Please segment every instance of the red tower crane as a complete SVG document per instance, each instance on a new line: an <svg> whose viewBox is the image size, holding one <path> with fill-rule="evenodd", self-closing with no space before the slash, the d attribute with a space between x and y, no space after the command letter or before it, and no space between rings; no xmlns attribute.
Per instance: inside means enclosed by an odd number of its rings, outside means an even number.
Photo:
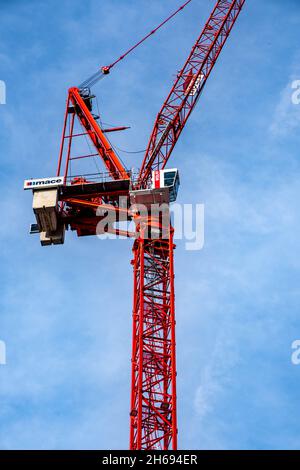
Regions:
<svg viewBox="0 0 300 470"><path fill-rule="evenodd" d="M100 79L106 76L115 65L186 6L189 0L141 41L111 65L100 70L78 88L74 87L69 89L56 177L25 181L24 189L33 189L33 209L38 223L32 225L31 233L39 233L42 246L64 243L66 227L76 231L79 237L106 233L134 238L133 255L134 292L130 424L130 450L177 449L176 368L175 313L173 238L174 231L170 223L169 204L176 199L179 182L177 169L167 170L166 165L188 119L200 97L207 80L246 0L218 0L202 32L196 41L166 100L157 116L139 173L135 175L124 167L107 136L108 132L121 131L127 127L105 129L93 111L94 97L89 89ZM93 160L97 168L96 173L84 173L81 169L74 173L74 165ZM115 224L123 221L134 221L136 231L130 232ZM99 156L107 170L104 174L99 171L97 161ZM158 213L151 211L152 204L160 204L164 208ZM83 151L83 141L89 146L87 153Z"/></svg>

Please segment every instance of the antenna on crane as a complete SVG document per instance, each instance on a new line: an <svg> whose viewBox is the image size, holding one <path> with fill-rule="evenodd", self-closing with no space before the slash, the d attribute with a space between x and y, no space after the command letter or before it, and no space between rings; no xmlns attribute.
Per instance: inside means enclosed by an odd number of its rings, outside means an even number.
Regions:
<svg viewBox="0 0 300 470"><path fill-rule="evenodd" d="M79 89L83 89L90 88L96 84L99 81L109 74L111 69L131 53L159 30L179 13L193 0L188 0L169 16L161 23L155 28L151 31L142 39L123 54L116 60L111 64L107 66L104 66L94 74L82 83L79 87Z"/></svg>

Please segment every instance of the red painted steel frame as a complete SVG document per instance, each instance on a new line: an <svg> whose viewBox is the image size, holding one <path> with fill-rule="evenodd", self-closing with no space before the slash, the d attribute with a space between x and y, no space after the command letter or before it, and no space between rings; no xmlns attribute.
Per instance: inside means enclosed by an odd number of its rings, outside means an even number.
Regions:
<svg viewBox="0 0 300 470"><path fill-rule="evenodd" d="M173 230L170 226L169 239L163 240L144 239L143 234L136 240L133 248L134 256L133 264L134 268L133 342L132 357L132 375L130 429L130 450L177 449L176 379L175 332L174 270L173 259Z"/></svg>
<svg viewBox="0 0 300 470"><path fill-rule="evenodd" d="M148 187L152 171L164 168L185 125L199 98L204 86L235 23L246 0L219 0L214 9L200 36L194 46L170 93L156 119L141 169L139 179L139 187Z"/></svg>
<svg viewBox="0 0 300 470"><path fill-rule="evenodd" d="M135 241L133 250L134 284L132 369L132 378L130 424L130 449L160 449L164 450L177 449L176 382L174 277L173 254L173 230L170 226L168 238L159 240L145 237L148 225L137 225L138 237ZM138 188L148 187L152 170L164 168L181 133L196 103L238 16L246 0L219 0L203 31L192 50L156 120L139 176ZM73 137L87 134L113 179L130 178L128 174L92 115L79 89L72 87L69 91L57 174L60 175L62 165L65 156L65 177L67 175ZM95 235L97 220L95 207L99 204L103 204L103 193L71 198L64 197L61 201L73 210L66 212L67 222L80 236ZM84 129L82 134L74 134L74 124L76 116ZM121 230L108 227L111 233L124 234ZM103 209L110 207L103 205Z"/></svg>
<svg viewBox="0 0 300 470"><path fill-rule="evenodd" d="M73 138L78 136L78 134L73 136L75 116L77 116L84 130L83 135L88 135L96 150L113 179L129 179L128 173L121 163L118 157L112 148L111 145L91 113L82 97L78 88L74 87L69 89L63 131L57 174L58 176L60 175L66 141L68 141L64 175L67 177L68 169L71 156L71 149ZM69 127L69 135L66 135L68 119L70 120Z"/></svg>

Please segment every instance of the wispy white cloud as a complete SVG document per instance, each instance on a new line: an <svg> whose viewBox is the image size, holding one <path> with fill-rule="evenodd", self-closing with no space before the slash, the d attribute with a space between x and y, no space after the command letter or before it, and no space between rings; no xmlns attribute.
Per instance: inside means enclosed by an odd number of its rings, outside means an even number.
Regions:
<svg viewBox="0 0 300 470"><path fill-rule="evenodd" d="M249 417L249 407L257 410L258 416L276 414L277 408L289 407L287 391L280 381L281 374L289 374L290 363L287 318L282 315L288 315L291 323L296 325L300 293L296 281L300 266L296 254L300 248L298 236L300 229L297 203L299 199L300 189L298 178L291 168L279 176L276 167L278 163L263 159L258 163L263 169L252 168L248 175L241 179L237 165L215 156L201 156L200 163L195 164L199 156L191 154L191 166L195 165L190 177L193 182L193 191L182 189L186 200L197 200L195 194L203 194L206 207L206 244L202 252L193 256L187 268L177 273L177 310L179 315L185 312L180 324L182 341L179 345L183 366L193 357L191 368L195 375L187 381L188 386L182 385L185 393L193 389L193 403L195 414L192 420L195 438L201 448L238 448L241 439L245 448L253 447L246 430L242 428L242 423L247 422L252 431L256 424ZM261 447L273 448L277 446L271 432L266 431L260 435ZM288 447L294 434L291 428L290 434L286 433L281 444ZM183 339L192 335L195 339L186 344ZM289 312L285 311L285 302L292 303ZM193 304L191 298L199 300ZM260 359L259 352L265 356ZM231 433L235 428L236 436ZM275 151L272 147L267 152ZM185 305L190 305L187 312ZM259 385L256 378L258 373Z"/></svg>

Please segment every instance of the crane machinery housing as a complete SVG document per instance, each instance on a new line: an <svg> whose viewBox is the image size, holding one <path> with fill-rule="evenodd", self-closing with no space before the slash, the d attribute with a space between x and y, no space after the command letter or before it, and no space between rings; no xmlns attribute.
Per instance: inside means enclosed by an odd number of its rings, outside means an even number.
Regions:
<svg viewBox="0 0 300 470"><path fill-rule="evenodd" d="M31 233L38 233L42 246L64 244L66 228L75 231L79 237L91 236L106 233L133 238L133 274L134 284L131 374L130 433L130 450L177 450L177 415L174 262L174 230L170 222L169 205L176 200L180 182L178 169L167 167L169 159L190 115L198 101L210 74L244 5L245 0L218 0L204 28L195 43L169 94L157 116L139 172L135 174L124 166L108 138L109 133L125 130L127 127L105 128L99 115L95 114L94 97L91 91L96 82L109 74L112 68L189 4L189 0L138 43L109 66L103 67L78 87L69 88L56 176L46 178L25 180L24 189L33 190L33 209L37 222L31 226ZM100 172L96 161L97 173L86 170L88 161L95 160L102 161L105 171ZM130 232L121 228L118 224L123 221L134 222L135 231ZM153 213L152 206L157 204L164 207L163 212Z"/></svg>

